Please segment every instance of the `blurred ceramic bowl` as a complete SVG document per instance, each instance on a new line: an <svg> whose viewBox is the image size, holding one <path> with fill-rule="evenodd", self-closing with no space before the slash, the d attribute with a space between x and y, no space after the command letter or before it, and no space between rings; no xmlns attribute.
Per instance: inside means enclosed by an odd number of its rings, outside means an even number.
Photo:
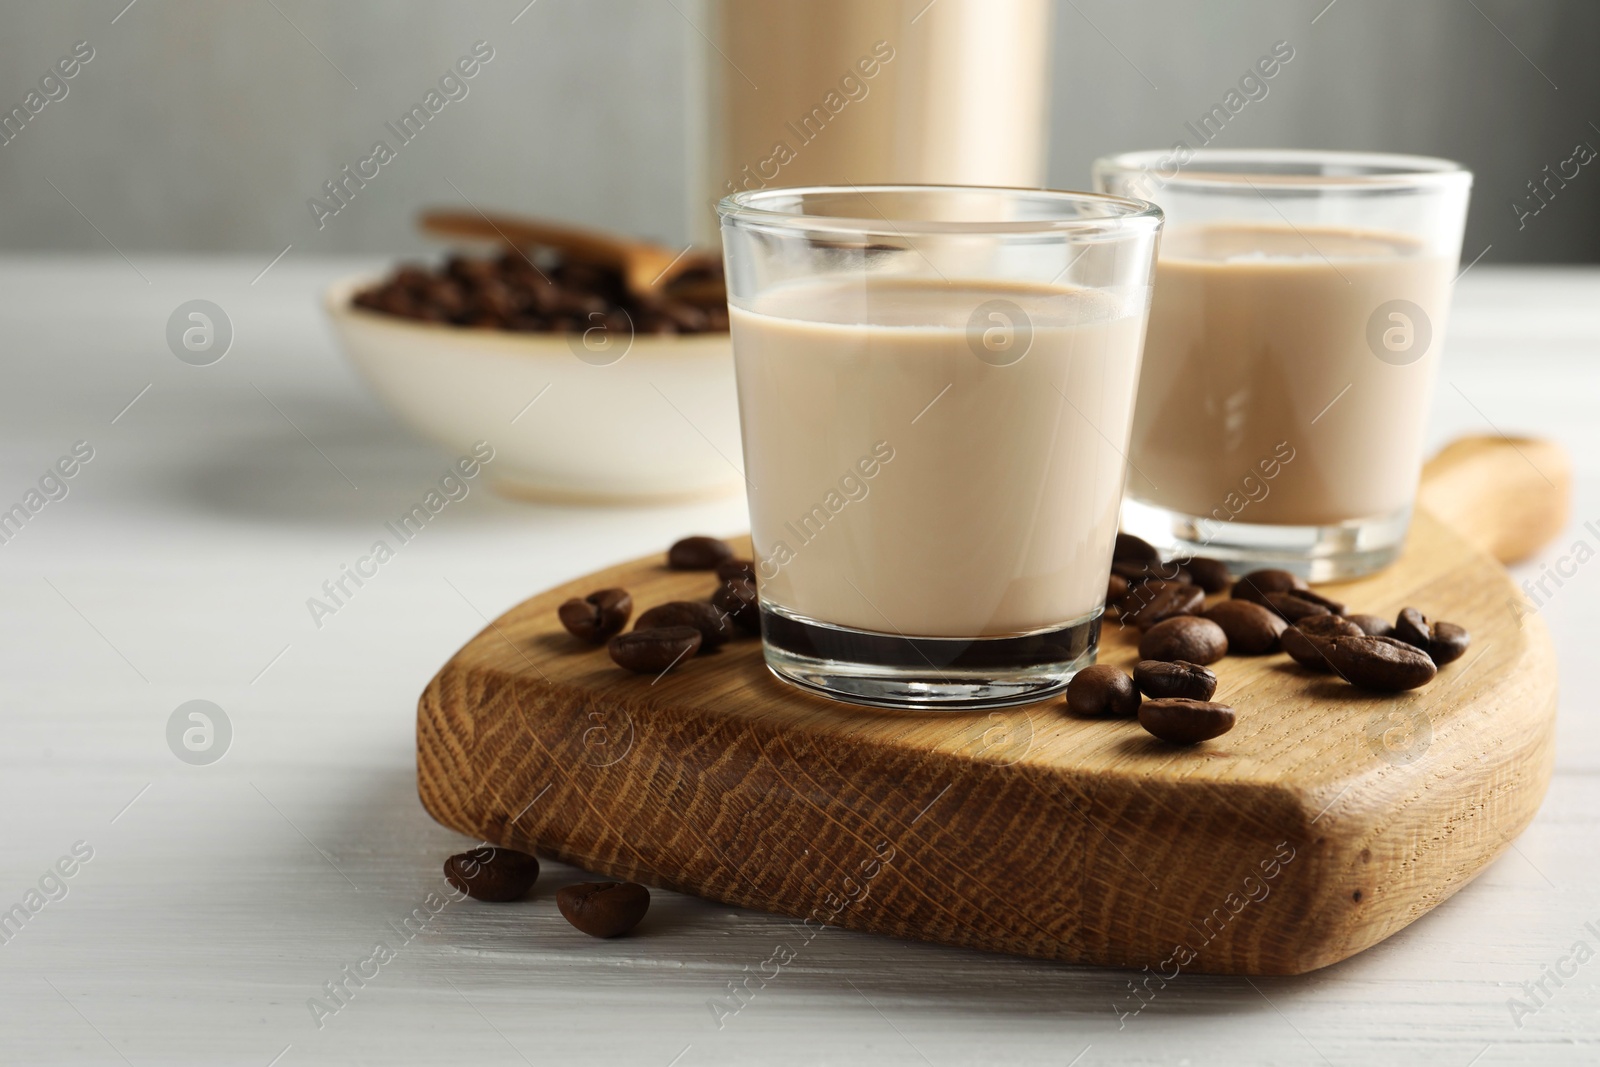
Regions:
<svg viewBox="0 0 1600 1067"><path fill-rule="evenodd" d="M382 400L411 428L460 454L481 439L495 447L495 459L484 471L497 490L507 495L574 502L656 502L728 495L741 489L739 425L731 346L728 334L608 336L602 331L557 334L506 331L420 322L352 306L352 295L377 279L362 276L335 283L325 294L325 306L343 350Z"/></svg>

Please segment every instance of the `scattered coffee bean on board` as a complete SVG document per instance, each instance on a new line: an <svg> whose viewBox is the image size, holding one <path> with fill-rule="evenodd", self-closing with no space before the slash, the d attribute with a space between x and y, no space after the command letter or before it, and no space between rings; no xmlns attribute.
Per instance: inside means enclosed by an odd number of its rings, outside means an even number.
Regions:
<svg viewBox="0 0 1600 1067"><path fill-rule="evenodd" d="M1130 534L1118 532L1114 543L1113 560L1119 562L1160 563L1160 554L1156 548L1142 539Z"/></svg>
<svg viewBox="0 0 1600 1067"><path fill-rule="evenodd" d="M1298 576L1286 571L1275 569L1261 569L1249 573L1240 578L1232 587L1231 598L1254 601L1268 607L1265 597L1269 593L1308 589L1307 584Z"/></svg>
<svg viewBox="0 0 1600 1067"><path fill-rule="evenodd" d="M1093 717L1131 717L1136 714L1141 699L1132 679L1122 670L1108 664L1094 664L1079 671L1069 683L1067 691L1067 708L1074 715Z"/></svg>
<svg viewBox="0 0 1600 1067"><path fill-rule="evenodd" d="M672 626L631 631L611 638L607 647L612 660L620 667L638 673L660 673L678 666L697 652L703 641L701 631L691 626Z"/></svg>
<svg viewBox="0 0 1600 1067"><path fill-rule="evenodd" d="M650 901L648 889L636 883L592 882L563 886L556 894L557 905L562 915L578 930L596 938L612 938L626 933L637 925L646 914Z"/></svg>
<svg viewBox="0 0 1600 1067"><path fill-rule="evenodd" d="M624 628L632 612L632 598L625 589L613 588L594 592L583 598L572 598L562 604L558 610L560 620L569 633L582 640L601 645Z"/></svg>
<svg viewBox="0 0 1600 1067"><path fill-rule="evenodd" d="M1391 634L1394 638L1421 649L1433 660L1436 666L1443 666L1459 658L1470 645L1470 634L1463 627L1447 622L1434 622L1414 608L1405 608L1400 612Z"/></svg>
<svg viewBox="0 0 1600 1067"><path fill-rule="evenodd" d="M1147 700L1139 708L1139 722L1148 732L1161 739L1175 744L1192 745L1221 735L1232 729L1236 721L1236 711L1229 705L1189 699L1172 698Z"/></svg>
<svg viewBox="0 0 1600 1067"><path fill-rule="evenodd" d="M1121 618L1134 622L1142 629L1147 630L1164 619L1197 613L1204 607L1205 593L1199 587L1171 580L1160 580L1132 588L1125 598Z"/></svg>
<svg viewBox="0 0 1600 1067"><path fill-rule="evenodd" d="M1329 639L1325 644L1328 657L1336 672L1356 686L1381 692L1395 692L1413 689L1425 684L1436 675L1436 666L1426 652L1395 638L1363 636L1340 636Z"/></svg>
<svg viewBox="0 0 1600 1067"><path fill-rule="evenodd" d="M1193 582L1209 594L1221 592L1228 589L1231 583L1231 578L1227 565L1221 561L1205 557L1194 557L1178 561L1190 576Z"/></svg>
<svg viewBox="0 0 1600 1067"><path fill-rule="evenodd" d="M1332 672L1334 668L1328 654L1327 642L1337 636L1362 636L1362 630L1356 623L1339 616L1324 614L1311 616L1284 630L1280 635L1280 646L1295 662L1308 669L1321 672Z"/></svg>
<svg viewBox="0 0 1600 1067"><path fill-rule="evenodd" d="M1264 594L1263 600L1267 607L1291 624L1312 616L1337 614L1324 605L1306 598L1298 591L1285 591Z"/></svg>
<svg viewBox="0 0 1600 1067"><path fill-rule="evenodd" d="M727 642L732 636L732 628L725 614L709 603L685 601L673 601L650 609L641 614L634 625L634 633L656 629L689 626L699 631L702 637L701 653L710 651Z"/></svg>
<svg viewBox="0 0 1600 1067"><path fill-rule="evenodd" d="M752 561L741 559L728 559L716 565L715 570L718 578L725 581L740 578L754 583L756 579L755 565Z"/></svg>
<svg viewBox="0 0 1600 1067"><path fill-rule="evenodd" d="M727 543L717 538L701 535L696 535L681 539L672 545L667 556L667 567L677 570L714 570L721 564L733 559L733 551Z"/></svg>
<svg viewBox="0 0 1600 1067"><path fill-rule="evenodd" d="M1217 676L1206 667L1185 661L1140 660L1134 667L1133 682L1144 696L1151 699L1183 698L1208 702L1217 688Z"/></svg>
<svg viewBox="0 0 1600 1067"><path fill-rule="evenodd" d="M516 850L491 846L482 846L463 853L451 856L445 861L443 869L448 883L471 898L486 902L510 902L522 899L532 887L539 874L539 863L536 857Z"/></svg>
<svg viewBox="0 0 1600 1067"><path fill-rule="evenodd" d="M744 633L760 635L761 624L757 586L753 581L740 577L723 581L711 597L710 604L720 614L731 620Z"/></svg>
<svg viewBox="0 0 1600 1067"><path fill-rule="evenodd" d="M1227 636L1229 653L1235 655L1261 655L1278 651L1281 634L1289 625L1279 614L1257 603L1246 600L1222 600L1203 612L1201 616L1218 624Z"/></svg>
<svg viewBox="0 0 1600 1067"><path fill-rule="evenodd" d="M1156 624L1142 636L1139 645L1139 654L1142 659L1174 661L1181 660L1201 665L1211 664L1222 658L1228 652L1228 642L1223 629L1214 622L1197 616L1188 615L1170 618Z"/></svg>
<svg viewBox="0 0 1600 1067"><path fill-rule="evenodd" d="M1114 573L1109 576L1105 603L1109 606L1115 605L1128 592L1129 584L1124 577Z"/></svg>
<svg viewBox="0 0 1600 1067"><path fill-rule="evenodd" d="M1369 636L1394 636L1392 624L1381 617L1368 614L1351 614L1343 616L1354 624L1364 633Z"/></svg>

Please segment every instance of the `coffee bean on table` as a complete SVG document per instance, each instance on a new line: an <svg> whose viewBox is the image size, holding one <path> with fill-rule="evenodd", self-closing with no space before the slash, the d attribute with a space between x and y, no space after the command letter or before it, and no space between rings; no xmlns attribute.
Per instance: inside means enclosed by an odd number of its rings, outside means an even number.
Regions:
<svg viewBox="0 0 1600 1067"><path fill-rule="evenodd" d="M1141 538L1119 531L1116 536L1112 560L1120 562L1124 561L1135 562L1160 563L1160 554L1156 548Z"/></svg>
<svg viewBox="0 0 1600 1067"><path fill-rule="evenodd" d="M1225 633L1217 623L1197 616L1186 615L1166 619L1145 632L1139 643L1139 654L1142 659L1173 661L1181 660L1201 665L1213 663L1222 658L1229 650Z"/></svg>
<svg viewBox="0 0 1600 1067"><path fill-rule="evenodd" d="M1121 618L1125 621L1132 621L1145 630L1165 619L1182 615L1193 615L1204 607L1205 594L1199 587L1169 580L1161 580L1133 588L1124 598Z"/></svg>
<svg viewBox="0 0 1600 1067"><path fill-rule="evenodd" d="M558 909L570 924L582 932L598 938L611 938L626 933L638 924L647 912L650 900L647 888L632 882L592 882L563 886L556 895Z"/></svg>
<svg viewBox="0 0 1600 1067"><path fill-rule="evenodd" d="M1330 672L1334 669L1328 656L1327 641L1339 636L1363 636L1360 627L1352 621L1335 615L1325 614L1311 616L1285 629L1279 636L1280 647L1297 663L1309 669L1322 672Z"/></svg>
<svg viewBox="0 0 1600 1067"><path fill-rule="evenodd" d="M1132 678L1122 670L1109 664L1094 664L1079 671L1069 683L1066 700L1069 711L1076 715L1102 717L1108 716L1131 717L1136 714L1141 699Z"/></svg>
<svg viewBox="0 0 1600 1067"><path fill-rule="evenodd" d="M755 565L752 561L740 559L728 559L716 565L715 570L719 579L724 581L739 578L752 582L756 581Z"/></svg>
<svg viewBox="0 0 1600 1067"><path fill-rule="evenodd" d="M533 856L517 850L490 846L481 846L467 852L451 856L444 862L444 873L449 884L473 899L488 902L509 902L522 899L532 887L539 874L539 861Z"/></svg>
<svg viewBox="0 0 1600 1067"><path fill-rule="evenodd" d="M703 641L701 630L691 626L671 626L632 631L614 636L608 643L608 651L613 661L625 669L639 673L660 673L679 665L698 651Z"/></svg>
<svg viewBox="0 0 1600 1067"><path fill-rule="evenodd" d="M1413 689L1425 684L1436 675L1436 665L1423 650L1394 638L1363 636L1336 636L1327 641L1326 650L1334 670L1355 686L1378 691L1395 692Z"/></svg>
<svg viewBox="0 0 1600 1067"><path fill-rule="evenodd" d="M1109 576L1105 603L1109 606L1120 600L1128 592L1129 584L1124 577L1114 573Z"/></svg>
<svg viewBox="0 0 1600 1067"><path fill-rule="evenodd" d="M1286 571L1275 569L1261 569L1249 573L1240 578L1232 587L1231 598L1254 601L1268 607L1265 597L1269 593L1308 589L1307 584L1298 576Z"/></svg>
<svg viewBox="0 0 1600 1067"><path fill-rule="evenodd" d="M1203 612L1201 616L1218 624L1227 636L1229 653L1236 655L1259 655L1278 651L1279 637L1289 624L1277 613L1252 601L1242 600L1222 600Z"/></svg>
<svg viewBox="0 0 1600 1067"><path fill-rule="evenodd" d="M1229 588L1231 579L1227 565L1221 561L1205 557L1193 557L1179 561L1194 582L1209 594L1221 592Z"/></svg>
<svg viewBox="0 0 1600 1067"><path fill-rule="evenodd" d="M1325 606L1305 598L1295 591L1266 593L1264 597L1265 606L1291 624L1311 616L1337 614Z"/></svg>
<svg viewBox="0 0 1600 1067"><path fill-rule="evenodd" d="M1236 721L1236 713L1232 707L1224 704L1180 698L1146 700L1139 709L1139 722L1148 732L1161 739L1175 744L1192 745L1221 735L1232 729Z"/></svg>
<svg viewBox="0 0 1600 1067"><path fill-rule="evenodd" d="M668 552L667 563L669 568L679 570L713 570L720 564L733 558L732 548L725 542L713 537L698 535L681 539L672 545Z"/></svg>
<svg viewBox="0 0 1600 1067"><path fill-rule="evenodd" d="M732 630L725 614L708 603L685 601L673 601L650 609L641 614L634 625L634 633L658 628L690 626L700 631L703 639L699 651L704 653L720 646L732 637Z"/></svg>
<svg viewBox="0 0 1600 1067"><path fill-rule="evenodd" d="M622 631L632 613L632 598L625 589L612 588L594 592L583 598L572 598L562 604L558 610L558 617L568 632L582 640L595 644L603 644L612 636Z"/></svg>
<svg viewBox="0 0 1600 1067"><path fill-rule="evenodd" d="M715 610L731 620L739 629L751 634L760 634L761 624L757 587L754 582L743 578L734 578L724 581L712 595L710 603Z"/></svg>
<svg viewBox="0 0 1600 1067"><path fill-rule="evenodd" d="M1183 698L1207 702L1216 691L1217 676L1206 667L1185 661L1140 660L1134 667L1133 682L1144 696L1153 699Z"/></svg>
<svg viewBox="0 0 1600 1067"><path fill-rule="evenodd" d="M1394 636L1392 624L1381 617L1368 614L1349 614L1343 616L1348 620L1353 623L1364 633L1369 636Z"/></svg>

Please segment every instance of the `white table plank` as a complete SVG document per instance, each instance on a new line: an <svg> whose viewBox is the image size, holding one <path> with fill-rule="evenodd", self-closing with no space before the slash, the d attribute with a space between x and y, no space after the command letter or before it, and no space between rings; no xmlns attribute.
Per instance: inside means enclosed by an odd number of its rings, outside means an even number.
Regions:
<svg viewBox="0 0 1600 1067"><path fill-rule="evenodd" d="M450 457L409 437L370 399L333 350L313 297L329 279L369 264L287 259L251 287L265 260L140 260L148 286L119 259L0 259L6 387L0 391L0 499L9 502L80 438L97 450L69 491L0 551L0 811L0 907L10 906L79 840L95 854L0 951L0 1063L187 1064L439 1063L872 1063L1427 1064L1591 1063L1600 1058L1600 962L1585 965L1518 1027L1506 1002L1581 939L1600 952L1600 857L1600 740L1595 695L1577 682L1599 632L1600 567L1585 565L1542 608L1567 669L1556 780L1542 813L1513 850L1438 911L1362 956L1301 979L1180 978L1134 1015L1126 975L830 932L809 941L789 922L660 891L640 936L601 944L576 933L554 912L549 888L574 872L549 864L539 898L506 908L452 903L406 944L391 926L442 886L438 864L465 841L431 822L415 799L412 728L416 694L441 661L490 616L545 585L660 547L684 532L743 529L741 502L652 509L553 509L506 503L477 488L317 631L303 602L436 478ZM1503 270L1480 264L1462 279L1431 431L1434 441L1487 427L1554 435L1569 444L1580 472L1573 530L1522 572L1535 577L1600 520L1600 270ZM213 368L180 365L164 347L166 314L193 296L221 303L238 331L233 351ZM164 725L174 706L199 697L223 706L236 729L229 755L208 768L181 765L166 748ZM397 956L318 1030L306 1002L383 939ZM800 953L721 1027L712 1006L782 943ZM353 489L283 417L288 415L360 489Z"/></svg>

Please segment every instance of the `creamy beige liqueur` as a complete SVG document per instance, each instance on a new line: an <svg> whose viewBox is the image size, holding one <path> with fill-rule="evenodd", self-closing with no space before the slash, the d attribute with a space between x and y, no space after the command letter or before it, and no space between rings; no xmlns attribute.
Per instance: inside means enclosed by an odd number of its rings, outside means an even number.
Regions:
<svg viewBox="0 0 1600 1067"><path fill-rule="evenodd" d="M1387 515L1405 507L1414 496L1421 463L1426 415L1446 323L1454 263L1424 253L1413 239L1398 235L1332 228L1214 225L1167 228L1159 257L1131 451L1130 496L1189 515L1225 518L1236 510L1248 487L1253 493L1237 520L1261 524L1317 525ZM1428 349L1404 348L1410 313L1397 320L1381 307L1399 299L1421 307L1427 319ZM1368 340L1376 312L1380 339L1400 347L1381 360ZM1413 347L1422 337L1417 322L1410 322ZM1266 468L1277 472L1269 483L1258 476Z"/></svg>
<svg viewBox="0 0 1600 1067"><path fill-rule="evenodd" d="M731 322L760 591L765 603L810 620L888 634L959 637L1013 635L1057 627L1093 614L1102 604L1117 518L1143 329L1142 296L1125 302L1084 290L856 279L850 282L804 283L773 290L753 307L733 307ZM1011 301L1031 322L1031 342L1021 360L997 366L1021 349L1023 333L1012 334L1008 354L981 360L983 330L969 327L975 309L993 300ZM980 327L1005 330L1005 316L980 319Z"/></svg>

